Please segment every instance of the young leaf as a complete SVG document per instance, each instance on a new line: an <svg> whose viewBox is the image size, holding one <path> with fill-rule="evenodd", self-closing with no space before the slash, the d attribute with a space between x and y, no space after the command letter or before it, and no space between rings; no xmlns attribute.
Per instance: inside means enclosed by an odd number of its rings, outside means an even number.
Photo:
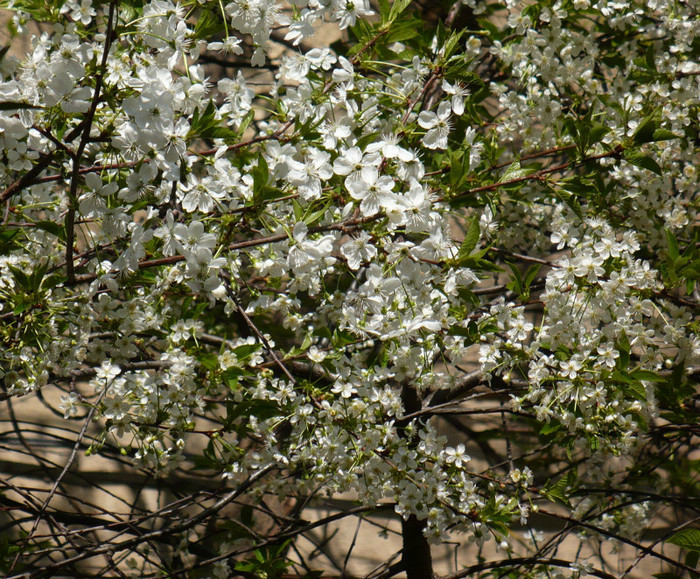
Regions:
<svg viewBox="0 0 700 579"><path fill-rule="evenodd" d="M411 4L411 0L394 0L388 17L388 21L392 22Z"/></svg>
<svg viewBox="0 0 700 579"><path fill-rule="evenodd" d="M640 123L633 135L633 140L639 144L650 142L653 140L653 135L657 128L657 124L654 120L653 116L649 116Z"/></svg>
<svg viewBox="0 0 700 579"><path fill-rule="evenodd" d="M45 231L61 239L65 239L65 231L64 226L60 224L53 221L39 221L35 223L36 227Z"/></svg>
<svg viewBox="0 0 700 579"><path fill-rule="evenodd" d="M671 140L681 138L670 130L664 129L658 129L653 132L652 141L656 142L657 141Z"/></svg>
<svg viewBox="0 0 700 579"><path fill-rule="evenodd" d="M605 135L610 132L611 129L609 127L602 125L594 125L590 130L588 137L587 145L590 146L594 145L602 140Z"/></svg>
<svg viewBox="0 0 700 579"><path fill-rule="evenodd" d="M254 182L253 189L255 197L259 197L263 189L267 185L269 178L269 169L266 161L263 155L261 153L258 157L258 163L253 172L253 178Z"/></svg>
<svg viewBox="0 0 700 579"><path fill-rule="evenodd" d="M21 287L26 290L30 290L30 278L21 270L14 266L8 265L8 267L14 278L17 285Z"/></svg>
<svg viewBox="0 0 700 579"><path fill-rule="evenodd" d="M224 25L219 14L216 10L204 10L199 14L195 28L195 38L200 39L207 38L224 30Z"/></svg>
<svg viewBox="0 0 700 579"><path fill-rule="evenodd" d="M524 288L521 273L518 267L514 264L510 262L506 262L506 264L511 270L513 274L510 281L507 285L507 287L519 295L523 293Z"/></svg>
<svg viewBox="0 0 700 579"><path fill-rule="evenodd" d="M566 493L569 486L569 480L567 476L562 476L557 482L552 484L549 480L542 491L542 495L552 502L556 502L565 506L571 508L571 504Z"/></svg>
<svg viewBox="0 0 700 579"><path fill-rule="evenodd" d="M239 138L242 137L248 127L254 118L255 113L253 109L246 114L246 115L240 123L237 133Z"/></svg>
<svg viewBox="0 0 700 579"><path fill-rule="evenodd" d="M523 277L523 284L525 289L527 290L535 279L541 268L541 264L534 264L529 267L527 271Z"/></svg>
<svg viewBox="0 0 700 579"><path fill-rule="evenodd" d="M664 542L673 544L685 549L693 551L700 551L700 529L692 528L687 528L679 531Z"/></svg>
<svg viewBox="0 0 700 579"><path fill-rule="evenodd" d="M514 161L509 167L505 173L501 178L501 182L506 182L515 180L520 179L529 175L533 173L537 169L531 168L522 168L519 161Z"/></svg>
<svg viewBox="0 0 700 579"><path fill-rule="evenodd" d="M388 0L379 0L378 5L379 3L379 9L382 25L389 21L390 12L392 8L390 5ZM359 36L357 40L362 40Z"/></svg>
<svg viewBox="0 0 700 579"><path fill-rule="evenodd" d="M474 214L458 253L458 260L462 260L468 257L472 254L478 243L480 235L479 214Z"/></svg>
<svg viewBox="0 0 700 579"><path fill-rule="evenodd" d="M665 233L668 245L668 250L669 258L674 262L679 256L679 248L678 243L674 234L669 230L665 228Z"/></svg>
<svg viewBox="0 0 700 579"><path fill-rule="evenodd" d="M662 170L656 161L651 157L638 152L629 151L625 153L625 159L632 164L648 170L660 176L662 175Z"/></svg>

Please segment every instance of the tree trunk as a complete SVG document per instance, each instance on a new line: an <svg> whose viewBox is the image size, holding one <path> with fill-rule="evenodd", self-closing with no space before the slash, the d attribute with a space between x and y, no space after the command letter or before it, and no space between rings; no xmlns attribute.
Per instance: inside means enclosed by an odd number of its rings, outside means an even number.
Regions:
<svg viewBox="0 0 700 579"><path fill-rule="evenodd" d="M410 515L407 520L402 519L402 537L403 541L402 556L402 566L406 573L407 579L431 579L433 575L431 550L428 542L423 533L426 524L426 520L420 520L414 515ZM405 382L402 386L401 396L405 413L409 414L419 411L422 406L421 401L415 389ZM400 427L399 432L405 437L404 431Z"/></svg>
<svg viewBox="0 0 700 579"><path fill-rule="evenodd" d="M415 515L410 515L407 520L402 520L402 536L403 540L402 559L402 565L406 572L407 579L429 579L433 578L432 561L430 546L422 531L426 525L425 520L418 520Z"/></svg>

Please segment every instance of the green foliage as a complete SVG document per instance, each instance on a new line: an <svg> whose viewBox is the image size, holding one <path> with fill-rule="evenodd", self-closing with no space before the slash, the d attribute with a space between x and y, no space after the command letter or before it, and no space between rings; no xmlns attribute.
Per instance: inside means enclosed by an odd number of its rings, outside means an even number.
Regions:
<svg viewBox="0 0 700 579"><path fill-rule="evenodd" d="M669 538L664 541L666 542L690 551L700 552L700 529L690 528L686 528L678 531Z"/></svg>
<svg viewBox="0 0 700 579"><path fill-rule="evenodd" d="M573 508L569 498L576 489L577 483L577 476L574 470L569 470L566 474L555 481L549 480L545 483L544 487L540 493L550 501L554 502L569 508Z"/></svg>
<svg viewBox="0 0 700 579"><path fill-rule="evenodd" d="M221 120L216 118L217 109L213 101L209 101L204 111L200 113L200 109L195 109L192 118L187 138L222 139L227 142L235 142L241 135L227 127L221 126Z"/></svg>

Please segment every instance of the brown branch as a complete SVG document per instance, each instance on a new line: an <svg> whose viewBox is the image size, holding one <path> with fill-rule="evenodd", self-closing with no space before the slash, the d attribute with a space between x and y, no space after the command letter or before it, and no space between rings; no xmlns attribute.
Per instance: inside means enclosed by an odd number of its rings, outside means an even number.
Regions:
<svg viewBox="0 0 700 579"><path fill-rule="evenodd" d="M543 565L571 569L571 565L577 562L554 558L547 558L526 557L522 558L514 558L502 559L495 561L491 561L471 566L451 574L443 576L439 579L461 579L473 576L474 574L491 569L496 569L514 566L528 566ZM616 577L601 570L591 569L587 574L604 579L616 579Z"/></svg>
<svg viewBox="0 0 700 579"><path fill-rule="evenodd" d="M57 151L53 151L43 155L36 164L27 173L7 187L7 188L0 193L0 203L4 202L23 189L35 182L36 178L49 166L56 156Z"/></svg>
<svg viewBox="0 0 700 579"><path fill-rule="evenodd" d="M225 284L226 290L229 297L234 304L237 310L258 339L263 345L276 364L290 381L292 384L297 385L297 381L280 359L275 351L271 346L269 342L248 315L244 308L241 306L228 281L226 281Z"/></svg>
<svg viewBox="0 0 700 579"><path fill-rule="evenodd" d="M300 521L305 526L282 532L254 545L237 550L221 554L206 560L197 562L193 566L183 569L171 571L171 576L183 575L195 569L207 566L223 560L246 554L265 547L269 545L275 545L304 534L314 529L328 525L333 522L352 516L370 512L389 511L394 511L394 503L381 503L373 506L361 506L344 510L341 512L325 517L313 522Z"/></svg>
<svg viewBox="0 0 700 579"><path fill-rule="evenodd" d="M361 225L381 218L384 215L378 214L373 216L358 218L353 218L340 222L333 223L326 225L312 227L308 229L309 234L332 231L340 231L344 233L349 233L355 230ZM226 251L233 251L241 249L283 241L289 238L288 233L282 233L269 236L247 240L231 244L226 249ZM143 260L138 263L138 269L146 269L179 263L187 259L182 255L174 255L166 257L148 260ZM73 283L86 283L94 280L98 276L95 274L84 274L82 275L76 275ZM117 273L116 269L110 273ZM70 281L68 285L72 285Z"/></svg>
<svg viewBox="0 0 700 579"><path fill-rule="evenodd" d="M645 550L645 547L639 543L616 533L574 518L541 509L537 511L543 515L555 518L569 523L574 527L582 527L597 533L609 539L614 539L618 541L631 546L636 549ZM651 550L647 550L647 554L653 557L663 561L693 574L697 571L694 568L673 559L657 551Z"/></svg>
<svg viewBox="0 0 700 579"><path fill-rule="evenodd" d="M101 94L101 90L104 76L107 71L107 62L113 37L114 20L117 1L112 1L109 6L109 11L107 21L107 28L105 32L105 42L99 67L99 72L96 77L95 87L90 107L85 118L81 139L76 152L72 159L72 169L69 196L69 206L65 221L66 241L65 259L68 282L72 284L75 280L74 255L75 223L75 214L77 210L77 193L80 176L80 162L83 154L89 142L91 129Z"/></svg>
<svg viewBox="0 0 700 579"><path fill-rule="evenodd" d="M637 557L619 577L619 579L623 579L629 575L633 570L645 557L654 552L654 547L660 543L667 541L672 535L681 530L697 523L700 519L700 517L696 517L677 526L670 530L664 535L657 539L648 546L641 550Z"/></svg>
<svg viewBox="0 0 700 579"><path fill-rule="evenodd" d="M537 158L555 155L576 148L576 145L572 144L553 148L543 151L536 152L519 157L518 161L530 160ZM491 167L492 170L496 169L500 169L511 165L513 161L509 161L507 162L498 164Z"/></svg>
<svg viewBox="0 0 700 579"><path fill-rule="evenodd" d="M586 157L577 162L573 161L569 161L553 167L543 169L522 177L481 186L446 197L440 197L437 201L449 201L477 193L494 190L499 188L529 181L540 181L548 175L573 167L579 166L585 163L606 158L615 158L620 157L624 149L621 144L611 151Z"/></svg>
<svg viewBox="0 0 700 579"><path fill-rule="evenodd" d="M270 465L254 473L234 489L228 492L214 504L188 519L177 524L153 531L144 534L124 541L115 545L107 543L97 547L91 551L84 551L73 556L44 567L41 571L35 573L35 577L49 577L55 575L56 571L70 565L106 553L114 553L126 550L151 540L160 540L165 536L178 534L188 530L205 521L218 512L245 492L255 483L274 469L275 465ZM21 576L14 576L18 579Z"/></svg>
<svg viewBox="0 0 700 579"><path fill-rule="evenodd" d="M67 460L61 472L56 479L46 498L41 506L32 526L30 530L22 542L22 547L18 550L14 559L9 569L8 574L12 572L19 562L21 557L37 529L41 521L48 516L47 511L50 503L57 491L64 477L75 461L79 449L90 425L97 406L106 393L111 381L102 391L97 401L95 406L91 407L77 436L75 443Z"/></svg>

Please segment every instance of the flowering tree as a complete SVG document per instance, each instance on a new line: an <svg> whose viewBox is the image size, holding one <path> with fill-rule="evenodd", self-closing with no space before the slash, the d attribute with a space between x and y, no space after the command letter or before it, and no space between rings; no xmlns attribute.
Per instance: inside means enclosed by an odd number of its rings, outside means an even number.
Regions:
<svg viewBox="0 0 700 579"><path fill-rule="evenodd" d="M431 546L455 539L500 548L455 568L457 577L634 576L639 563L655 558L668 577L694 576L700 548L698 466L690 453L697 442L698 290L698 119L700 23L693 0L464 1L427 8L405 0L297 0L290 5L269 0L160 0L66 1L5 0L13 42L32 36L26 55L2 50L0 112L2 225L0 229L0 372L6 423L3 444L37 462L47 486L18 484L13 473L3 477L0 567L7 576L316 576L301 544L314 531L340 519L394 513L404 546L374 576L432 577ZM171 501L148 509L123 498L112 509L77 495L68 478L81 475L88 486L104 484L82 471L92 460L113 461L134 483L169 488ZM60 414L61 431L29 429L12 405ZM344 492L356 502L318 520L305 519L304 507ZM630 564L595 553L605 540L637 549ZM342 31L335 44L310 49L308 42L323 21ZM70 451L57 462L27 439L29 431ZM546 518L560 526L546 541L537 533ZM565 554L558 548L569 535L580 546ZM58 387L60 403L46 395Z"/></svg>

